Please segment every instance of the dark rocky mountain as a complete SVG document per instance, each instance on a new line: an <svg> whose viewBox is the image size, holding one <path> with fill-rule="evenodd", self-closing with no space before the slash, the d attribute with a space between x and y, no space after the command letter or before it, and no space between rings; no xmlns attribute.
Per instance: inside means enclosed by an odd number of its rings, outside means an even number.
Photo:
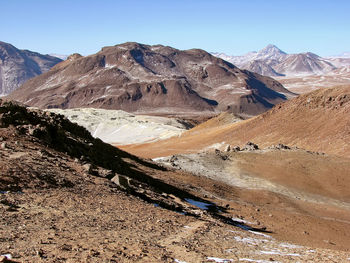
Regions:
<svg viewBox="0 0 350 263"><path fill-rule="evenodd" d="M76 54L67 58L67 60L55 66L48 72L28 81L18 90L11 94L10 98L18 100L28 105L43 108L64 108L87 107L110 109L119 109L131 112L159 114L184 114L193 113L200 114L215 113L228 110L235 113L250 115L254 115L265 111L274 105L285 100L293 95L278 82L272 79L245 70L241 70L235 66L202 50L194 49L184 51L161 45L152 46L135 43L126 43L114 46L105 47L99 52L93 55L82 57Z"/></svg>
<svg viewBox="0 0 350 263"><path fill-rule="evenodd" d="M43 55L38 53L27 50L20 50L10 44L0 41L0 95L6 95L16 89L26 81L29 79L48 71L52 67L63 60L52 56L47 55Z"/></svg>
<svg viewBox="0 0 350 263"><path fill-rule="evenodd" d="M213 53L213 54L230 62L239 67L262 75L275 77L280 76L312 75L316 74L319 75L327 73L335 69L339 66L349 65L349 60L342 58L323 58L310 52L295 54L288 54L271 44L257 52L251 52L241 56L229 56L222 53Z"/></svg>

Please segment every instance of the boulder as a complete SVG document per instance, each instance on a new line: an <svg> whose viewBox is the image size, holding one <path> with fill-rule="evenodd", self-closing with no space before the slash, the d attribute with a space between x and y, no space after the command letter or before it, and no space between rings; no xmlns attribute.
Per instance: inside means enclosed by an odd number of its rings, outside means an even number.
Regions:
<svg viewBox="0 0 350 263"><path fill-rule="evenodd" d="M248 151L252 151L257 150L259 149L258 145L251 142L247 142L247 143L242 150Z"/></svg>

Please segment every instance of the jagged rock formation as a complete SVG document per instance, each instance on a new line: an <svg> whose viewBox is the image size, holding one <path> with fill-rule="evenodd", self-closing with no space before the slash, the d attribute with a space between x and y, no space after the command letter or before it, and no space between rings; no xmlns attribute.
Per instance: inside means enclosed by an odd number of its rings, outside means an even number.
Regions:
<svg viewBox="0 0 350 263"><path fill-rule="evenodd" d="M56 57L41 54L27 50L20 50L10 44L0 41L0 95L6 95L13 91L19 87L27 80L48 71L52 67L58 63L62 61L62 60Z"/></svg>
<svg viewBox="0 0 350 263"><path fill-rule="evenodd" d="M159 45L151 46L134 43L127 43L104 48L98 53L85 57L76 56L67 58L67 60L57 65L48 72L24 84L22 88L9 96L26 104L42 108L64 108L89 107L109 109L121 109L129 112L167 114L177 114L193 112L199 114L220 112L228 110L235 113L250 115L255 115L265 111L274 105L285 100L293 95L275 80L247 71L241 70L233 65L202 50L196 49L182 51L170 47Z"/></svg>

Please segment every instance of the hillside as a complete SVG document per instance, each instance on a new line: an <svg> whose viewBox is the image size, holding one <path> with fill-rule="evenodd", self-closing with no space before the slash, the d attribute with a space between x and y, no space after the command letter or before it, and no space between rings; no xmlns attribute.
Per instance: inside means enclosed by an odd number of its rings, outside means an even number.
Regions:
<svg viewBox="0 0 350 263"><path fill-rule="evenodd" d="M172 154L194 152L215 144L217 148L227 144L243 146L246 142L251 141L265 147L281 143L306 149L313 151L322 152L346 157L350 157L350 134L349 130L350 124L350 86L342 86L333 88L316 90L314 92L302 95L287 102L278 105L271 110L263 114L248 120L219 127L215 126L209 127L204 123L187 132L183 133L181 137L173 138L154 144L136 145L123 147L124 149L138 155L150 157L168 156Z"/></svg>
<svg viewBox="0 0 350 263"><path fill-rule="evenodd" d="M135 43L126 43L104 48L98 53L85 57L77 55L71 56L65 61L59 64L46 73L24 84L20 89L9 96L10 99L15 99L28 105L43 108L65 108L88 107L108 109L119 109L129 112L164 115L171 114L184 115L194 113L201 115L212 115L227 110L234 113L249 116L258 114L269 109L274 105L287 99L294 95L273 79L240 69L221 59L217 58L202 50L196 49L182 51L170 47L158 45L151 46Z"/></svg>
<svg viewBox="0 0 350 263"><path fill-rule="evenodd" d="M0 262L164 262L263 261L297 261L324 262L325 257L337 262L344 262L348 256L349 246L348 223L350 219L348 211L340 203L313 202L305 198L298 200L270 190L240 188L219 180L215 180L183 171L159 166L153 162L141 159L93 138L85 129L67 120L64 116L27 108L0 100L0 201L1 223L0 234L2 238L0 244ZM238 119L232 115L222 114L215 123L224 124ZM347 198L344 184L335 196ZM278 160L274 156L285 155L279 151L271 153L274 160ZM214 155L216 161L225 162L221 155ZM339 161L339 170L349 164ZM320 156L313 154L310 158L320 161ZM256 170L262 166L261 162L256 162Z"/></svg>
<svg viewBox="0 0 350 263"><path fill-rule="evenodd" d="M20 50L10 44L0 41L0 96L6 95L10 93L21 86L27 80L50 70L53 66L62 61L61 59L51 56L47 55L43 55L38 53L27 50Z"/></svg>

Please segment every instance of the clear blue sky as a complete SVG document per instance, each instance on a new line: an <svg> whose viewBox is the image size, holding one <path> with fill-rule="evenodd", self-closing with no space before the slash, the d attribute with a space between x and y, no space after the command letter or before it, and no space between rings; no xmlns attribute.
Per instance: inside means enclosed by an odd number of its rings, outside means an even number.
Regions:
<svg viewBox="0 0 350 263"><path fill-rule="evenodd" d="M160 44L169 45L180 49L201 48L211 52L223 52L228 54L237 55L254 50L258 50L270 43L274 44L289 53L309 51L325 56L350 51L350 0L292 0L288 1L278 0L176 0L172 1L164 0L126 0L122 1L102 0L98 1L86 0L2 0L0 5L1 11L0 40L12 44L21 49L28 49L44 53L70 54L76 52L86 55L99 51L101 47L129 41L133 41L148 44Z"/></svg>

